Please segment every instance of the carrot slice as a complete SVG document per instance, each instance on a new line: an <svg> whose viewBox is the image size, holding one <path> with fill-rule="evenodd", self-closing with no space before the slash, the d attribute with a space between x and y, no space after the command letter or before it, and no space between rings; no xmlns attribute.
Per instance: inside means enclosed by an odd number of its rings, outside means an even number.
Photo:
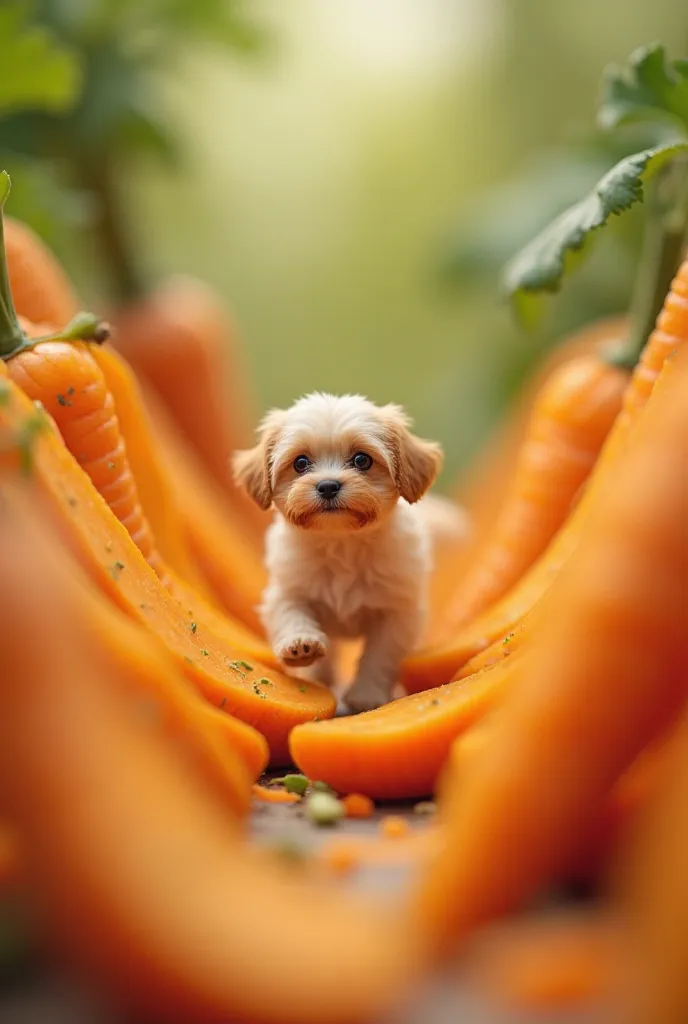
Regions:
<svg viewBox="0 0 688 1024"><path fill-rule="evenodd" d="M375 799L388 799L425 796L433 792L436 781L456 737L492 710L518 675L518 659L514 658L468 679L394 701L373 711L320 723L309 723L295 728L290 737L290 749L294 761L307 776L323 780L339 792L359 791Z"/></svg>
<svg viewBox="0 0 688 1024"><path fill-rule="evenodd" d="M253 797L263 802L275 804L294 804L301 802L301 795L288 791L285 789L271 788L258 784L254 784L252 788Z"/></svg>

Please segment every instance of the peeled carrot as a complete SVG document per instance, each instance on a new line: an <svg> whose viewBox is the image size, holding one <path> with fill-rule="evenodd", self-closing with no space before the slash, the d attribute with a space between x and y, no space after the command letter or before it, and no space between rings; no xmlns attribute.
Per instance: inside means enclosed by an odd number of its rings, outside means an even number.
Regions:
<svg viewBox="0 0 688 1024"><path fill-rule="evenodd" d="M604 487L619 457L625 453L632 430L647 401L667 356L688 341L688 260L679 269L653 332L634 371L624 395L624 402L580 501L546 550L512 589L464 628L449 642L417 651L402 666L402 683L411 692L431 687L452 678L462 665L510 631L547 591L577 546L597 495Z"/></svg>
<svg viewBox="0 0 688 1024"><path fill-rule="evenodd" d="M294 729L289 742L292 759L307 776L323 780L339 792L357 791L376 799L420 797L431 794L455 739L495 708L518 675L518 659L514 659L467 679L394 701L373 711L323 722L305 724Z"/></svg>
<svg viewBox="0 0 688 1024"><path fill-rule="evenodd" d="M323 719L333 715L337 704L331 692L325 687L271 671L256 661L247 662L245 652L229 643L225 635L218 635L194 606L182 607L167 591L68 451L52 431L37 436L33 452L33 475L38 490L52 510L64 538L97 586L133 619L147 627L161 641L181 671L210 703L256 727L268 740L272 760L279 765L288 757L287 736L294 725L317 718ZM32 402L7 379L4 398L0 405L0 425L12 438L21 434L25 421L36 414Z"/></svg>
<svg viewBox="0 0 688 1024"><path fill-rule="evenodd" d="M173 277L141 302L120 311L115 318L117 332L115 343L140 378L151 386L212 477L230 502L254 542L260 539L269 519L234 484L229 467L231 453L252 443L254 417L247 376L242 364L241 348L235 330L216 295L202 282L187 277Z"/></svg>
<svg viewBox="0 0 688 1024"><path fill-rule="evenodd" d="M6 217L4 221L4 233L10 284L14 306L19 314L34 323L66 324L78 313L81 307L70 280L59 262L42 241L28 226L12 218Z"/></svg>
<svg viewBox="0 0 688 1024"><path fill-rule="evenodd" d="M572 359L553 372L535 401L527 431L517 457L513 479L494 527L483 545L478 547L446 612L447 628L454 629L488 607L518 581L524 572L542 553L565 520L582 486L592 469L620 408L629 377L626 371L608 363L597 353Z"/></svg>
<svg viewBox="0 0 688 1024"><path fill-rule="evenodd" d="M4 521L0 535L0 695L0 788L3 805L25 839L28 883L40 920L62 962L72 962L129 1016L144 1019L190 1021L206 1024L238 1019L263 1024L351 1024L382 1017L405 998L419 970L414 937L399 925L398 912L300 877L241 840L221 805L179 762L164 737L131 717L112 674L89 660L88 634L81 631L58 578L25 552L21 522ZM270 963L270 984L265 984L266 950L280 950ZM59 699L55 699L55 665L60 664ZM41 644L35 644L35 623L41 622ZM15 667L21 671L22 686L14 685Z"/></svg>
<svg viewBox="0 0 688 1024"><path fill-rule="evenodd" d="M479 923L522 904L562 869L581 829L593 819L617 779L644 747L671 725L685 700L688 669L686 582L688 575L688 385L688 348L684 347L667 364L637 425L624 458L618 458L604 488L598 488L575 555L549 592L546 627L536 645L501 664L521 663L522 673L494 717L493 741L468 774L445 788L443 807L446 846L431 866L413 901L413 920L435 952L443 953ZM505 871L504 851L510 851Z"/></svg>

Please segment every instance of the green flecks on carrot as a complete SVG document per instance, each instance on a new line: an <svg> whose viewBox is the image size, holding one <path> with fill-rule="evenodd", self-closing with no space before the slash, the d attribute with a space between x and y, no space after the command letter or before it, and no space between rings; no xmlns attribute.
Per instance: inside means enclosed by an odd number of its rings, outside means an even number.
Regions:
<svg viewBox="0 0 688 1024"><path fill-rule="evenodd" d="M307 692L307 688L304 686L299 686L299 690L301 693L305 693Z"/></svg>
<svg viewBox="0 0 688 1024"><path fill-rule="evenodd" d="M119 580L119 578L122 572L126 567L121 561L116 561L109 566L109 572L113 580L115 581Z"/></svg>
<svg viewBox="0 0 688 1024"><path fill-rule="evenodd" d="M194 621L192 621L189 627L193 635L197 632L197 623Z"/></svg>
<svg viewBox="0 0 688 1024"><path fill-rule="evenodd" d="M513 632L509 632L502 641L503 645L507 645L511 642L514 637L515 634Z"/></svg>
<svg viewBox="0 0 688 1024"><path fill-rule="evenodd" d="M209 652L207 649L203 648L202 648L200 652L203 656L207 657L209 656Z"/></svg>
<svg viewBox="0 0 688 1024"><path fill-rule="evenodd" d="M56 397L58 404L63 407L71 407L73 403L65 395L58 393Z"/></svg>

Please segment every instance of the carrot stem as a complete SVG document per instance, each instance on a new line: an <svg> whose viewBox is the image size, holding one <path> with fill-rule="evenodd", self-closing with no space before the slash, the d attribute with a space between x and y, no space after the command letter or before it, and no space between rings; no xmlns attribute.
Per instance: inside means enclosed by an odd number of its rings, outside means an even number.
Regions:
<svg viewBox="0 0 688 1024"><path fill-rule="evenodd" d="M19 323L12 298L4 242L3 217L4 206L11 189L10 177L4 170L0 174L0 357L6 359L22 349L27 340L26 336Z"/></svg>
<svg viewBox="0 0 688 1024"><path fill-rule="evenodd" d="M29 338L20 325L12 297L4 239L4 206L11 189L11 180L6 171L0 171L0 359L7 360L21 352L33 347L41 342L49 340L105 342L111 333L109 327L93 314L86 312L78 312L66 326L49 335Z"/></svg>
<svg viewBox="0 0 688 1024"><path fill-rule="evenodd" d="M684 254L688 208L688 185L687 164L678 160L649 187L642 254L636 279L630 313L631 328L627 339L618 348L604 353L609 362L630 372L634 369L652 331Z"/></svg>

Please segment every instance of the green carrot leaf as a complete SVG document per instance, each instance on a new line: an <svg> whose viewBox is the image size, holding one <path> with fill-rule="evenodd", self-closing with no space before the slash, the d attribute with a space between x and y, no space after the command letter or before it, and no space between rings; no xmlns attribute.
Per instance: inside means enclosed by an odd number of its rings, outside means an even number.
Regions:
<svg viewBox="0 0 688 1024"><path fill-rule="evenodd" d="M644 150L621 160L602 178L586 197L567 209L511 260L503 273L504 292L511 301L517 317L525 327L534 327L542 314L543 301L542 294L557 292L566 276L578 266L589 252L602 228L613 218L622 214L644 199L644 185L675 157L688 151L688 142L675 142Z"/></svg>
<svg viewBox="0 0 688 1024"><path fill-rule="evenodd" d="M688 133L688 59L670 61L663 46L658 43L634 50L625 67L613 66L607 68L604 75L601 100L598 115L598 123L602 128L611 129L623 125L647 121L663 121L679 127L683 133Z"/></svg>
<svg viewBox="0 0 688 1024"><path fill-rule="evenodd" d="M13 0L0 5L0 115L4 116L15 111L40 109L57 112L65 111L76 98L81 82L80 67L75 55L58 41L48 29L27 20L27 3L23 0Z"/></svg>

